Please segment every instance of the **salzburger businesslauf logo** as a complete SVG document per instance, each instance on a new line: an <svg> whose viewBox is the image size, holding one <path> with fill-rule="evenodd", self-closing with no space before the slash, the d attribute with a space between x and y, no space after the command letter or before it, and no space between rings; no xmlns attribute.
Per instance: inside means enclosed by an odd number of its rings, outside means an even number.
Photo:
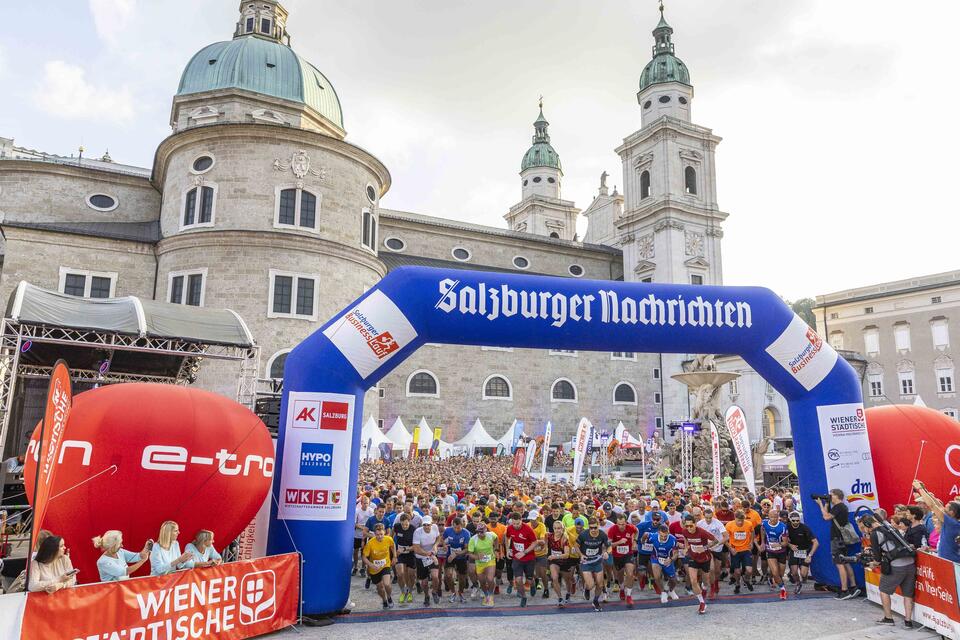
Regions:
<svg viewBox="0 0 960 640"><path fill-rule="evenodd" d="M808 391L812 390L830 373L838 359L838 353L798 316L794 315L793 319L776 340L765 351L773 358L796 380Z"/></svg>

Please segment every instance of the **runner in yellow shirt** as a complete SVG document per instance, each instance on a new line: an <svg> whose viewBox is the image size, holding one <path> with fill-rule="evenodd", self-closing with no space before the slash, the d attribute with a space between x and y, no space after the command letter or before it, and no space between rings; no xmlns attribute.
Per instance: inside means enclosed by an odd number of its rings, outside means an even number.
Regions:
<svg viewBox="0 0 960 640"><path fill-rule="evenodd" d="M374 536L368 540L363 549L362 556L371 583L376 585L378 593L382 599L384 608L394 608L392 597L392 575L390 570L397 560L395 544L392 537L385 535L385 528L383 523L377 523L374 528Z"/></svg>
<svg viewBox="0 0 960 640"><path fill-rule="evenodd" d="M549 552L547 542L547 537L548 533L545 525L540 516L539 511L535 510L529 512L528 520L535 533L538 540L535 550L535 577L539 582L543 589L543 593L542 597L545 599L549 598L548 559ZM531 591L531 597L535 594L536 583L534 583L534 590Z"/></svg>

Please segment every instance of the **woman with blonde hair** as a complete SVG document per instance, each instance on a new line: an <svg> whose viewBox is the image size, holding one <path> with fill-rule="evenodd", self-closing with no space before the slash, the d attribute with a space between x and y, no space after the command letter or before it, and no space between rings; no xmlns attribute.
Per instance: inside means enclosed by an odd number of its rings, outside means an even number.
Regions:
<svg viewBox="0 0 960 640"><path fill-rule="evenodd" d="M122 580L127 578L141 567L148 559L153 543L152 539L147 541L142 551L138 553L131 552L122 548L123 541L121 532L117 530L108 530L101 536L97 536L92 539L95 547L103 552L97 563L100 578L102 582Z"/></svg>
<svg viewBox="0 0 960 640"><path fill-rule="evenodd" d="M74 569L62 538L55 535L49 535L40 544L35 556L30 562L28 592L45 591L50 594L66 587L72 587L76 585L76 575L78 571Z"/></svg>
<svg viewBox="0 0 960 640"><path fill-rule="evenodd" d="M185 552L191 554L194 561L194 567L198 568L214 566L218 565L222 563L222 557L213 546L214 542L214 535L212 531L206 530L199 530L196 534L194 540L186 545Z"/></svg>
<svg viewBox="0 0 960 640"><path fill-rule="evenodd" d="M150 556L151 576L164 575L183 569L193 568L194 562L190 553L181 553L180 547L177 538L179 534L179 528L177 522L168 520L162 523L157 541L153 546Z"/></svg>

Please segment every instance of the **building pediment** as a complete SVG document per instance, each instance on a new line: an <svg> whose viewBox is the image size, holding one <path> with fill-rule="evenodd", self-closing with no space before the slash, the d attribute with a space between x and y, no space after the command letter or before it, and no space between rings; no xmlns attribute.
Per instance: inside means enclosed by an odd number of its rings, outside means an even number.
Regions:
<svg viewBox="0 0 960 640"><path fill-rule="evenodd" d="M656 269L656 263L646 260L641 260L634 268L635 275L639 276L648 274Z"/></svg>
<svg viewBox="0 0 960 640"><path fill-rule="evenodd" d="M708 261L701 256L697 256L689 259L683 263L688 267L696 267L707 268L710 266Z"/></svg>

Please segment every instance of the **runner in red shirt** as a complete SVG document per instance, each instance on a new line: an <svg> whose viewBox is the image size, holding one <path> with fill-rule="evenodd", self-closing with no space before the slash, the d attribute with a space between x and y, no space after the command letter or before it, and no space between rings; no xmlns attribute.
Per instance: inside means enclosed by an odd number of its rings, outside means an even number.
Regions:
<svg viewBox="0 0 960 640"><path fill-rule="evenodd" d="M685 535L686 531L684 527L681 519L668 524L669 528L669 533L675 537L677 542L677 557L675 562L675 566L677 570L677 577L678 581L682 578L686 591L686 595L691 596L693 595L692 585L690 581L689 574L686 570L688 560L685 545Z"/></svg>
<svg viewBox="0 0 960 640"><path fill-rule="evenodd" d="M693 589L698 592L699 607L698 614L704 614L706 610L706 597L707 593L705 584L709 583L712 557L710 546L716 543L716 537L709 532L697 526L694 516L688 515L683 518L684 538L684 546L688 560L687 571ZM700 581L702 576L705 581Z"/></svg>
<svg viewBox="0 0 960 640"><path fill-rule="evenodd" d="M520 597L520 607L526 607L527 599L525 586L528 581L532 585L534 579L535 563L535 548L544 543L538 539L536 534L532 527L523 521L522 513L512 512L510 518L510 526L506 527L505 540L508 555L512 560L512 566L515 586Z"/></svg>
<svg viewBox="0 0 960 640"><path fill-rule="evenodd" d="M638 534L637 528L627 522L627 515L623 512L616 514L616 524L609 529L607 533L612 551L616 579L622 586L620 593L621 599L625 599L628 608L633 608L632 588L634 580L635 568L636 543Z"/></svg>

